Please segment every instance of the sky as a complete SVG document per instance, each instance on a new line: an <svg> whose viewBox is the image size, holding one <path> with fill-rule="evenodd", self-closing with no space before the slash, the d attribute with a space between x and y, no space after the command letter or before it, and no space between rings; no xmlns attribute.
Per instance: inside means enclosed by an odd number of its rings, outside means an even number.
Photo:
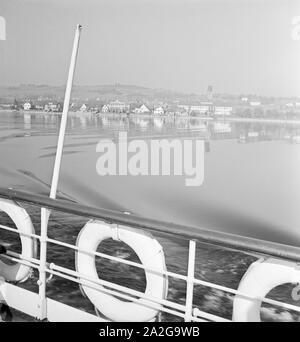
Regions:
<svg viewBox="0 0 300 342"><path fill-rule="evenodd" d="M75 85L94 85L120 83L175 90L185 92L204 93L209 85L213 85L214 91L218 93L251 94L270 96L300 96L300 40L293 40L291 35L293 18L300 15L300 0L295 0L83 0L0 0L0 16L4 17L6 22L6 40L0 40L0 85L35 84L64 85L66 81L76 23L83 25L75 79Z"/></svg>

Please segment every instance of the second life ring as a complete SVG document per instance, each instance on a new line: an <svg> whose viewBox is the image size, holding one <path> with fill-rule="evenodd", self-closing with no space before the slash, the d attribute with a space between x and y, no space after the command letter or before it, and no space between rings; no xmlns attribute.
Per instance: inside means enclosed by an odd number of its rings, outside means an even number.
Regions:
<svg viewBox="0 0 300 342"><path fill-rule="evenodd" d="M164 253L162 247L152 235L145 231L123 226L116 227L100 221L90 221L83 227L78 236L76 245L80 249L92 252L96 252L99 244L103 241L110 238L124 242L134 250L144 266L155 269L159 271L166 271L166 267ZM138 302L125 302L109 294L97 290L86 285L82 285L82 289L96 308L110 320L119 322L124 321L149 321L156 317L160 310L161 305L155 304L155 308L148 306L154 303L143 298L138 299ZM168 280L166 276L149 270L145 269L146 281L146 286L145 295L160 299L165 299L167 295ZM95 256L81 251L76 251L76 270L81 274L97 279L98 277L95 261Z"/></svg>
<svg viewBox="0 0 300 342"><path fill-rule="evenodd" d="M300 268L296 263L272 258L268 259L260 259L252 264L250 266L240 282L238 289L241 294L236 295L233 302L233 321L238 322L261 322L260 313L263 298L274 288L285 283L300 283ZM246 296L252 297L248 299Z"/></svg>

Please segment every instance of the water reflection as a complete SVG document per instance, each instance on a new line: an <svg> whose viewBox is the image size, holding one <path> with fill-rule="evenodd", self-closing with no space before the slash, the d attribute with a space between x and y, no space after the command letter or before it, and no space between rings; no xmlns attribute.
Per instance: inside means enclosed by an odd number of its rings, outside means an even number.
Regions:
<svg viewBox="0 0 300 342"><path fill-rule="evenodd" d="M164 119L162 118L154 118L153 121L155 128L156 128L160 130L162 127L163 129L164 123Z"/></svg>
<svg viewBox="0 0 300 342"><path fill-rule="evenodd" d="M155 132L164 135L176 134L180 135L187 134L202 136L206 139L215 140L235 139L239 143L255 143L263 141L272 141L276 140L293 144L300 144L300 125L285 123L287 124L248 122L232 122L208 120L199 119L194 117L151 117L147 118L135 116L120 115L99 115L89 113L71 114L68 119L68 133L71 134L81 131L82 134L90 134L93 130L95 134L104 129L112 132L121 130L127 131L131 134L143 134L150 135ZM30 130L34 131L36 134L43 133L52 133L58 131L60 123L60 115L48 113L34 113L26 112L22 114L18 113L1 113L1 130L14 129L20 130L20 123L23 123L24 135L28 136Z"/></svg>
<svg viewBox="0 0 300 342"><path fill-rule="evenodd" d="M24 113L24 129L26 130L30 130L31 128L31 116L30 114Z"/></svg>

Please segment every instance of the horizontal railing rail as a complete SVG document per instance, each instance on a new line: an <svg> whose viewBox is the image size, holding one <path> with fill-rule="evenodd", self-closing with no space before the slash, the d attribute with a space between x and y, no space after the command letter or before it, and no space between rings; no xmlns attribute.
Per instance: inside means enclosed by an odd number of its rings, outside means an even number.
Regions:
<svg viewBox="0 0 300 342"><path fill-rule="evenodd" d="M10 189L0 188L0 198L5 198L15 201L19 201L75 215L80 216L98 219L112 223L123 225L128 225L137 228L146 229L153 232L157 232L165 234L169 234L188 240L193 239L199 241L230 248L237 250L253 252L295 261L300 261L300 247L293 246L237 235L201 228L203 227L193 227L181 225L170 222L164 222L134 215L100 208L96 208L61 199L52 199L48 197L27 192Z"/></svg>

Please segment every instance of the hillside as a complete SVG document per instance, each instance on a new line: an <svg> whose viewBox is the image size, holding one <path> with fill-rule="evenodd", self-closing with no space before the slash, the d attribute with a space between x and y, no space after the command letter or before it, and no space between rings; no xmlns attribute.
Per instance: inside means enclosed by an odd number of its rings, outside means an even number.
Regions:
<svg viewBox="0 0 300 342"><path fill-rule="evenodd" d="M117 99L127 101L160 101L171 102L183 100L199 100L199 95L193 94L186 94L169 90L159 89L154 89L132 85L127 85L116 84L112 85L80 86L74 85L72 93L72 100L89 101L93 100L106 101ZM0 86L0 102L11 102L15 99L20 100L30 99L33 100L47 100L52 99L61 100L63 99L65 87L63 86L59 86L37 85L28 84L24 85L7 87Z"/></svg>

